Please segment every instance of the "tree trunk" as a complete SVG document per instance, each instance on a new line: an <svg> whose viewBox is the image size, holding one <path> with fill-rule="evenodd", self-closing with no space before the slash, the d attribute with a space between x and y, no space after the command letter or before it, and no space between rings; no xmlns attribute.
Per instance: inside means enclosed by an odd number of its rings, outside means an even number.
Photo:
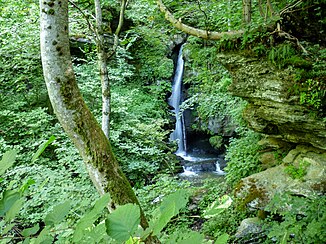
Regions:
<svg viewBox="0 0 326 244"><path fill-rule="evenodd" d="M165 6L162 1L163 0L157 0L157 3L159 7L161 12L165 13L165 19L169 21L174 27L190 35L196 36L200 38L212 40L218 40L224 37L225 36L235 36L241 34L245 33L244 32L240 30L239 31L219 32L213 32L195 28L182 23L181 21L176 19L173 15Z"/></svg>
<svg viewBox="0 0 326 244"><path fill-rule="evenodd" d="M98 60L98 63L100 75L102 90L102 129L107 138L109 138L110 122L110 86L107 67L107 54L105 50L104 43L103 26L102 17L102 13L100 0L95 0L95 6L96 24L97 26L96 31L96 40Z"/></svg>
<svg viewBox="0 0 326 244"><path fill-rule="evenodd" d="M41 26L40 41L41 39L41 51L43 70L45 80L51 102L55 113L60 123L81 154L91 178L98 191L102 194L106 192L110 193L112 201L109 207L113 209L118 205L122 205L128 203L134 203L139 204L137 199L127 179L121 170L113 153L109 142L93 115L86 105L79 91L72 65L70 53L68 33L68 0L55 1L51 0L40 0ZM144 228L149 227L142 211L141 226Z"/></svg>
<svg viewBox="0 0 326 244"><path fill-rule="evenodd" d="M245 24L250 24L251 20L251 0L243 0L243 20Z"/></svg>
<svg viewBox="0 0 326 244"><path fill-rule="evenodd" d="M122 0L121 3L120 11L119 16L119 22L116 30L114 34L114 42L113 51L115 52L119 44L119 35L121 31L123 25L124 19L124 15L127 3L126 0Z"/></svg>

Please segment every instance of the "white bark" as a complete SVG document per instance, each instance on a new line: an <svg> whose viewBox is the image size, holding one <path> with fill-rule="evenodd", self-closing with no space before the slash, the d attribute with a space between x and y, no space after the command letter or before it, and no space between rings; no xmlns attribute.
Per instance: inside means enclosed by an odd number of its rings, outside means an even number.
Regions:
<svg viewBox="0 0 326 244"><path fill-rule="evenodd" d="M98 63L101 81L102 91L102 129L107 138L109 138L110 122L110 84L108 75L107 64L107 54L104 47L103 23L102 20L102 12L100 0L95 0L95 10L97 29L97 37L96 41L97 47Z"/></svg>

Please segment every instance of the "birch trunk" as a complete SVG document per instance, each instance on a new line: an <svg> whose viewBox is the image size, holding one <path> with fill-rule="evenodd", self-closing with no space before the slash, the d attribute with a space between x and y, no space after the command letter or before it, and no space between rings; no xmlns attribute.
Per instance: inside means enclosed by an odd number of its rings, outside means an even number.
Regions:
<svg viewBox="0 0 326 244"><path fill-rule="evenodd" d="M102 20L102 13L100 0L95 0L95 10L97 30L96 37L97 52L98 60L99 71L100 75L102 91L102 129L107 138L109 138L110 122L110 84L108 75L107 62L107 54L104 47L103 23Z"/></svg>
<svg viewBox="0 0 326 244"><path fill-rule="evenodd" d="M40 0L40 12L41 34L40 32L42 64L44 76L49 96L51 102L55 113L60 123L81 154L89 174L98 191L102 194L106 192L110 193L112 201L110 204L110 209L115 209L117 205L122 205L128 203L134 203L139 204L137 199L127 179L121 170L113 153L109 142L93 115L86 105L79 91L72 65L70 53L68 33L68 0L55 1L51 0ZM148 224L142 212L141 223L142 227L146 228Z"/></svg>

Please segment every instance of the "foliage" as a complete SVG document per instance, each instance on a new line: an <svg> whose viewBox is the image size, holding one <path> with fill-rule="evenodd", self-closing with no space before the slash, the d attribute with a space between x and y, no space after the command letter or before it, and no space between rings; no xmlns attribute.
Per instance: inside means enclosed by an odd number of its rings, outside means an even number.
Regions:
<svg viewBox="0 0 326 244"><path fill-rule="evenodd" d="M326 213L325 208L326 200L325 196L315 196L308 198L297 196L293 196L289 194L285 194L281 195L276 195L268 205L266 209L272 214L266 220L264 225L268 234L268 238L279 243L324 243L326 240L326 236L324 230L326 226Z"/></svg>
<svg viewBox="0 0 326 244"><path fill-rule="evenodd" d="M223 137L221 136L213 136L211 137L210 137L209 141L212 146L217 149L221 148L223 144Z"/></svg>
<svg viewBox="0 0 326 244"><path fill-rule="evenodd" d="M189 43L185 44L185 53L189 56L189 60L186 64L184 83L192 85L188 90L190 96L182 105L182 109L192 109L195 116L200 118L193 126L195 129L207 131L210 133L218 133L218 135L231 134L235 127L243 123L241 113L246 103L239 98L234 97L228 93L227 88L231 81L230 75L228 73L219 63L216 56L217 49L214 47L208 47L204 48L198 43L192 43L189 39ZM209 121L213 121L222 128L219 132L209 126ZM192 75L187 74L187 70L192 70Z"/></svg>
<svg viewBox="0 0 326 244"><path fill-rule="evenodd" d="M127 243L138 243L146 238L150 235L159 235L171 218L179 213L180 209L185 207L188 201L188 193L184 190L180 190L164 198L160 206L154 212L153 217L149 223L149 227L145 230L137 230L140 223L140 211L139 206L129 204L119 207L108 216L105 222L94 223L102 214L103 210L107 205L110 199L108 195L106 194L96 201L93 209L87 213L79 220L73 233L73 237L72 241L75 243L84 243L104 241L110 240L109 236L116 240L119 244L128 241ZM33 243L54 242L54 237L65 242L72 232L64 220L71 210L72 207L70 199L56 206L45 216L44 221L45 226L41 227L37 222L33 227L21 229L19 239L27 242L32 241ZM22 195L29 185L25 185L18 190L7 190L2 192L2 198L0 201L0 217L6 217L0 222L1 232L1 237L5 237L8 241L16 239L11 230L16 226L14 221L17 216L25 201ZM189 232L186 240L194 240L203 241L203 236L195 232ZM1 165L8 165L13 161L13 157L8 154L1 160ZM40 151L47 146L45 143ZM180 241L179 243L185 243Z"/></svg>
<svg viewBox="0 0 326 244"><path fill-rule="evenodd" d="M226 159L228 160L227 168L223 169L227 172L226 177L226 182L231 185L234 186L243 178L257 172L261 171L260 164L258 157L258 153L260 149L258 142L260 139L260 134L254 132L250 130L246 130L242 135L242 137L238 138L234 138L230 139L230 143L227 149Z"/></svg>
<svg viewBox="0 0 326 244"><path fill-rule="evenodd" d="M296 179L301 179L302 181L303 177L307 174L307 167L311 164L308 162L304 160L299 162L298 166L293 165L289 165L285 167L285 171L291 178Z"/></svg>
<svg viewBox="0 0 326 244"><path fill-rule="evenodd" d="M322 107L324 99L326 96L326 91L320 83L320 81L311 79L307 79L309 80L306 80L304 86L308 87L307 88L307 91L302 91L300 94L300 103L303 104L314 107L316 109L318 109Z"/></svg>
<svg viewBox="0 0 326 244"><path fill-rule="evenodd" d="M229 207L226 211L222 211L217 215L213 217L206 222L204 223L202 231L207 235L215 238L223 235L226 233L230 235L230 236L235 234L239 225L242 220L250 216L250 212L244 212L240 211L237 209L235 204ZM232 241L232 238L229 239Z"/></svg>
<svg viewBox="0 0 326 244"><path fill-rule="evenodd" d="M228 195L225 195L220 198L212 203L204 212L204 218L210 218L215 217L221 213L226 209L230 207L233 201Z"/></svg>

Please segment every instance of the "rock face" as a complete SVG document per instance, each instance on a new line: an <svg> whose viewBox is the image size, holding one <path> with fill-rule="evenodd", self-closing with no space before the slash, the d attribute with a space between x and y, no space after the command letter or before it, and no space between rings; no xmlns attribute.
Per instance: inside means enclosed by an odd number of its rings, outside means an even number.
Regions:
<svg viewBox="0 0 326 244"><path fill-rule="evenodd" d="M303 106L299 105L299 97L295 94L293 86L293 75L291 69L279 70L270 65L267 61L246 57L245 54L233 53L223 53L218 55L221 63L229 70L232 75L233 81L229 88L232 94L243 98L250 103L244 111L244 118L248 121L249 127L258 132L289 142L300 144L310 144L317 148L326 150L326 122L321 119L312 117L312 111Z"/></svg>
<svg viewBox="0 0 326 244"><path fill-rule="evenodd" d="M299 145L295 149L291 150L283 160L283 164L268 169L264 171L250 176L243 179L236 190L236 196L242 200L244 205L248 206L255 209L263 209L275 194L287 192L291 194L307 197L317 194L317 195L326 194L326 151L306 146Z"/></svg>

